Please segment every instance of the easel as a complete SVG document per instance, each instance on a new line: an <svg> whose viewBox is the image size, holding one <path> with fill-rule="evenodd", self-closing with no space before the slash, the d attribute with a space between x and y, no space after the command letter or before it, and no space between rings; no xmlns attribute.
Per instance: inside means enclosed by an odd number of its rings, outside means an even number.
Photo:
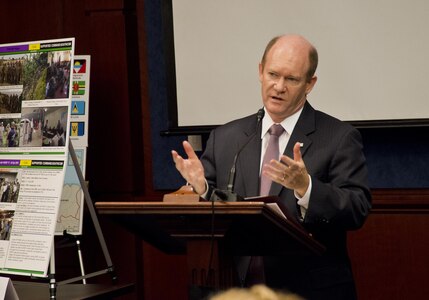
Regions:
<svg viewBox="0 0 429 300"><path fill-rule="evenodd" d="M105 258L107 266L105 269L84 275L84 272L82 259L80 249L80 244L79 240L75 240L78 247L78 252L82 275L80 276L57 282L55 278L55 248L53 245L50 262L50 274L48 275L49 283L50 299L56 299L56 292L57 286L66 284L82 280L84 285L86 283L86 279L105 274L110 273L112 277L112 281L116 281L117 278L115 272L107 247L96 213L94 206L87 187L75 152L71 141L69 139L69 153L72 159L84 196L91 218Z"/></svg>

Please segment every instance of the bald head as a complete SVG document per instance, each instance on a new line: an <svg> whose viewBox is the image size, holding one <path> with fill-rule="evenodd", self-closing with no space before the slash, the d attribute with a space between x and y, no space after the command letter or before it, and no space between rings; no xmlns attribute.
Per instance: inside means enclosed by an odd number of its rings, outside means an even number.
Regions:
<svg viewBox="0 0 429 300"><path fill-rule="evenodd" d="M288 52L292 55L302 55L307 53L307 59L308 67L306 77L307 81L311 80L314 75L317 68L318 62L318 54L316 48L307 40L303 37L299 35L283 35L272 38L274 39L270 40L265 49L261 62L262 68L265 66L266 59L270 52L275 51L283 51Z"/></svg>

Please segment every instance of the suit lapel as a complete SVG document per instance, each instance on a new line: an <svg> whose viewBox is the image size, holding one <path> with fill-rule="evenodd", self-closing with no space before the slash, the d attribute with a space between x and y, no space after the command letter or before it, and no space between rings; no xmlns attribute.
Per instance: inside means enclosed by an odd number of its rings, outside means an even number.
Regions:
<svg viewBox="0 0 429 300"><path fill-rule="evenodd" d="M236 182L238 182L243 189L241 195L246 197L253 196L257 196L259 193L259 175L260 163L259 159L255 159L255 157L260 157L261 145L260 131L260 127L256 129L256 122L252 122L249 126L244 132L244 134L246 137L245 141L253 134L257 131L255 135L248 144L242 151L239 157L237 165L238 170L237 175Z"/></svg>
<svg viewBox="0 0 429 300"><path fill-rule="evenodd" d="M293 131L285 150L283 154L293 159L293 149L294 145L298 142L304 144L301 148L301 153L304 160L305 160L305 153L312 143L312 140L307 136L311 133L315 131L315 117L314 110L307 101L299 119ZM282 185L273 182L270 191L270 195L279 195L283 187Z"/></svg>

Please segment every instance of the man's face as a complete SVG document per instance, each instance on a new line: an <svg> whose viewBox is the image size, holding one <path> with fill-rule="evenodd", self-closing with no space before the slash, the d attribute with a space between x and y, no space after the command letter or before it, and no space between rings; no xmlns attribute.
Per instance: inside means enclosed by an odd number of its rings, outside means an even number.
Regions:
<svg viewBox="0 0 429 300"><path fill-rule="evenodd" d="M271 49L266 56L265 66L259 65L259 77L261 84L261 89L264 106L274 122L279 123L300 109L304 104L306 100L306 95L310 92L318 77L314 77L308 81L306 75L309 66L308 55L308 50L305 46L298 43L289 43L280 39Z"/></svg>

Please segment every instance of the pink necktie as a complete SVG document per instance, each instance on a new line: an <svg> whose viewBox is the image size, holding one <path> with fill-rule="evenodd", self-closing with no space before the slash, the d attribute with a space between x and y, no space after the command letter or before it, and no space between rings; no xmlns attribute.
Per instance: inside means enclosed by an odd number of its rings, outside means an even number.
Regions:
<svg viewBox="0 0 429 300"><path fill-rule="evenodd" d="M262 163L262 167L267 164L273 159L278 160L279 158L279 136L284 132L284 128L279 124L273 124L268 131L270 135L267 148ZM260 183L260 196L268 196L272 181L267 177L261 174Z"/></svg>
<svg viewBox="0 0 429 300"><path fill-rule="evenodd" d="M268 143L268 146L264 155L263 162L262 166L269 163L273 159L279 159L279 136L284 132L284 128L279 124L273 124L268 131L270 135ZM246 285L250 287L255 284L260 284L265 283L265 276L264 267L263 256L251 256L248 269L246 276ZM268 196L272 181L268 177L261 175L260 182L260 196Z"/></svg>

